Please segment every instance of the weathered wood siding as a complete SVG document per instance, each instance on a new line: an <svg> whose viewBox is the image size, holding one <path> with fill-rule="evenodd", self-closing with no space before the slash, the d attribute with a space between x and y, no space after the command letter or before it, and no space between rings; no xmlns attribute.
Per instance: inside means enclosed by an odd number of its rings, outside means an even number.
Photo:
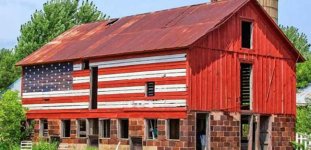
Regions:
<svg viewBox="0 0 311 150"><path fill-rule="evenodd" d="M296 110L295 100L296 88L295 66L296 60L295 55L281 36L277 33L275 28L271 26L271 21L266 17L262 13L252 2L245 6L224 24L220 25L220 27L201 39L188 52L187 58L188 62L189 86L189 98L188 105L191 110L207 110L240 111L240 62L248 62L253 64L253 112L268 114L274 113L279 114L295 114ZM241 20L245 19L253 21L253 50L241 49Z"/></svg>

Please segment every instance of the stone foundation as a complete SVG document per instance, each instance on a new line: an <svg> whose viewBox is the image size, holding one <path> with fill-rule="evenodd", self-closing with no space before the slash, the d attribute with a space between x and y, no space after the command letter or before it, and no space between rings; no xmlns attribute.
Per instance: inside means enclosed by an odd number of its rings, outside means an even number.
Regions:
<svg viewBox="0 0 311 150"><path fill-rule="evenodd" d="M210 144L211 150L227 150L240 149L240 115L236 113L226 114L225 114L221 112L212 112L214 113L210 113Z"/></svg>
<svg viewBox="0 0 311 150"><path fill-rule="evenodd" d="M272 123L272 148L275 150L285 150L292 149L290 142L291 141L295 141L295 117L293 116L283 115L279 115L272 118L274 119Z"/></svg>
<svg viewBox="0 0 311 150"><path fill-rule="evenodd" d="M142 145L144 150L196 150L196 112L189 112L186 118L180 120L180 136L179 140L172 140L167 137L166 125L167 121L166 119L158 119L157 125L158 129L158 138L154 140L146 139L146 133L145 118L129 118L129 137L142 137ZM241 146L240 141L240 123L241 113L210 112L209 115L208 138L207 143L211 150L239 150ZM290 142L295 140L295 117L288 115L271 115L271 129L270 138L271 148L277 150L288 149L292 149ZM119 119L111 119L110 126L110 138L99 138L99 149L106 150L114 150L120 141L119 150L130 150L130 139L122 139L118 138L117 123ZM71 126L70 137L66 138L61 138L61 143L68 143L72 148L79 149L84 149L87 145L87 138L77 138L77 124L76 119L71 119ZM55 119L48 119L48 131L49 137L44 138L42 139L47 139L51 136L60 136L61 132L61 120ZM33 140L38 142L39 136L39 127L40 125L39 120L35 120L34 136Z"/></svg>

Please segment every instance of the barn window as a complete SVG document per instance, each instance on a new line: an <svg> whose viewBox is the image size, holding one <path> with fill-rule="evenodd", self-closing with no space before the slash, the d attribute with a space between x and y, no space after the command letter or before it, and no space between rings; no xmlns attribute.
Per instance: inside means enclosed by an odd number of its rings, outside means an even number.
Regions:
<svg viewBox="0 0 311 150"><path fill-rule="evenodd" d="M70 122L71 124L70 120L62 120L61 127L62 137L70 137L70 133L71 127Z"/></svg>
<svg viewBox="0 0 311 150"><path fill-rule="evenodd" d="M146 96L149 97L156 95L155 94L155 82L147 82L146 85Z"/></svg>
<svg viewBox="0 0 311 150"><path fill-rule="evenodd" d="M168 138L171 139L179 139L180 125L180 120L178 119L170 119L167 121L168 127L167 125L168 133Z"/></svg>
<svg viewBox="0 0 311 150"><path fill-rule="evenodd" d="M77 133L78 137L86 137L86 120L84 119L79 119L81 120L77 120L77 124L78 128L76 129L78 129Z"/></svg>
<svg viewBox="0 0 311 150"><path fill-rule="evenodd" d="M90 93L91 95L90 104L90 109L97 109L97 101L98 85L98 67L91 67L91 86L90 91L91 89Z"/></svg>
<svg viewBox="0 0 311 150"><path fill-rule="evenodd" d="M104 120L100 120L100 134L102 138L110 138L110 119L102 119Z"/></svg>
<svg viewBox="0 0 311 150"><path fill-rule="evenodd" d="M40 136L47 137L48 135L48 123L47 119L41 119L40 122L40 133L39 131L40 135Z"/></svg>
<svg viewBox="0 0 311 150"><path fill-rule="evenodd" d="M240 66L240 83L241 101L241 109L244 110L250 110L251 108L252 90L252 64L242 63Z"/></svg>
<svg viewBox="0 0 311 150"><path fill-rule="evenodd" d="M252 22L246 21L242 21L242 48L244 48L251 49L252 47Z"/></svg>
<svg viewBox="0 0 311 150"><path fill-rule="evenodd" d="M146 130L147 139L157 139L158 134L157 123L157 119L146 119L146 128L147 132Z"/></svg>
<svg viewBox="0 0 311 150"><path fill-rule="evenodd" d="M120 119L119 121L118 119L118 123L119 127L118 125L119 137L122 138L128 138L129 132L128 133L129 127L129 120L127 119Z"/></svg>
<svg viewBox="0 0 311 150"><path fill-rule="evenodd" d="M84 62L83 60L82 69L83 70L89 70L89 62L90 61L86 60Z"/></svg>

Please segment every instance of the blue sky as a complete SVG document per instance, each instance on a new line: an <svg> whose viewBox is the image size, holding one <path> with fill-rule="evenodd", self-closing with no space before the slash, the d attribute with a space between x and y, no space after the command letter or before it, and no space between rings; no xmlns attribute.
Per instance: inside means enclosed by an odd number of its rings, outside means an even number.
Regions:
<svg viewBox="0 0 311 150"><path fill-rule="evenodd" d="M0 0L0 20L1 18L0 27L0 48L13 48L17 41L19 34L20 25L23 24L29 20L32 13L37 9L41 9L43 4L47 0ZM93 0L100 10L107 14L112 18L126 16L141 13L148 12L181 6L194 4L207 2L210 0L143 0ZM310 8L311 4L311 0L279 0L279 23L283 25L290 25L300 28L298 29L308 35L309 43L311 43L311 18L310 20L311 10Z"/></svg>

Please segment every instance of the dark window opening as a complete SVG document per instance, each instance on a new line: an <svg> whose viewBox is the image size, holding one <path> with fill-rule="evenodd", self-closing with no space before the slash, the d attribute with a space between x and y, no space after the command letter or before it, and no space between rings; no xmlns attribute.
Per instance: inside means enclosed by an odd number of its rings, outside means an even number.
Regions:
<svg viewBox="0 0 311 150"><path fill-rule="evenodd" d="M99 135L99 121L96 117L95 119L88 119L88 142L89 146L96 147L98 147L99 143L99 139L98 141Z"/></svg>
<svg viewBox="0 0 311 150"><path fill-rule="evenodd" d="M255 140L257 124L255 121L254 116L246 115L241 115L241 122L240 127L241 133L240 131L241 137L241 150L248 150L249 148L251 149L255 147Z"/></svg>
<svg viewBox="0 0 311 150"><path fill-rule="evenodd" d="M244 21L242 21L242 48L246 48L251 49L252 47L252 22Z"/></svg>
<svg viewBox="0 0 311 150"><path fill-rule="evenodd" d="M86 120L84 119L80 119L82 120L78 120L78 137L86 137Z"/></svg>
<svg viewBox="0 0 311 150"><path fill-rule="evenodd" d="M128 138L128 137L129 133L128 135L129 125L129 120L127 119L122 119L120 120L119 121L119 137L122 138Z"/></svg>
<svg viewBox="0 0 311 150"><path fill-rule="evenodd" d="M62 120L62 137L70 137L70 136L71 124L70 126L71 121L69 120Z"/></svg>
<svg viewBox="0 0 311 150"><path fill-rule="evenodd" d="M252 86L252 64L246 64L242 63L240 66L240 83L241 105L241 109L244 110L249 110L251 109L251 105L252 91L251 92Z"/></svg>
<svg viewBox="0 0 311 150"><path fill-rule="evenodd" d="M47 137L48 135L48 123L47 119L41 119L40 122L40 135L44 137Z"/></svg>
<svg viewBox="0 0 311 150"><path fill-rule="evenodd" d="M90 61L87 60L83 61L83 63L82 68L83 66L82 70L89 70L90 66L89 67L89 62Z"/></svg>
<svg viewBox="0 0 311 150"><path fill-rule="evenodd" d="M146 96L148 97L156 95L155 94L155 82L147 82L146 85Z"/></svg>
<svg viewBox="0 0 311 150"><path fill-rule="evenodd" d="M109 138L110 136L110 120L108 119L104 119L106 120L102 120L100 121L101 127L100 125L101 129L101 137L105 138Z"/></svg>
<svg viewBox="0 0 311 150"><path fill-rule="evenodd" d="M168 130L169 136L168 134L169 139L179 139L180 125L180 120L178 119L172 119L168 120L168 128L169 132Z"/></svg>
<svg viewBox="0 0 311 150"><path fill-rule="evenodd" d="M148 119L146 120L147 130L147 138L150 139L157 139L158 135L157 123L157 119Z"/></svg>
<svg viewBox="0 0 311 150"><path fill-rule="evenodd" d="M208 138L207 140L208 136L208 114L204 113L197 113L196 120L196 150L206 150L208 143L207 144Z"/></svg>
<svg viewBox="0 0 311 150"><path fill-rule="evenodd" d="M91 89L90 94L91 92L90 101L90 109L97 109L97 102L98 86L98 67L92 67L91 70Z"/></svg>

